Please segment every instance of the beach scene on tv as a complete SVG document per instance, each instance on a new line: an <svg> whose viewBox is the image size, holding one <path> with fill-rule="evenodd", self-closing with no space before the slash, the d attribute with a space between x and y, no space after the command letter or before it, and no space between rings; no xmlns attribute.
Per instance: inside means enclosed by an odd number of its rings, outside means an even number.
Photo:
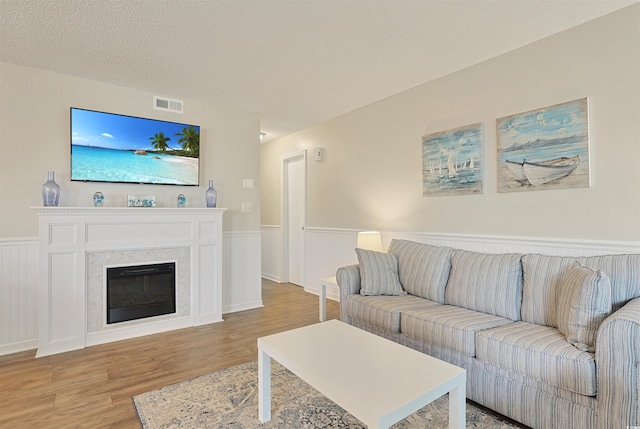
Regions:
<svg viewBox="0 0 640 429"><path fill-rule="evenodd" d="M80 181L115 182L186 185L198 186L200 127L191 125L71 108L71 180Z"/></svg>

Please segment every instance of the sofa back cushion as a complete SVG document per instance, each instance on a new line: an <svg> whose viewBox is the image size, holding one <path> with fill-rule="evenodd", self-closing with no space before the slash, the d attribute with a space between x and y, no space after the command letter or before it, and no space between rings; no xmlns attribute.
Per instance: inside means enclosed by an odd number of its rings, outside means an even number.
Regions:
<svg viewBox="0 0 640 429"><path fill-rule="evenodd" d="M611 284L612 298L612 311L616 311L633 298L640 297L640 254L622 254L618 255L604 255L578 258L580 264L596 270L600 270L608 276Z"/></svg>
<svg viewBox="0 0 640 429"><path fill-rule="evenodd" d="M588 257L565 257L527 254L522 257L523 279L522 321L558 328L557 315L557 305L555 305L561 279L565 272L577 262L584 266L601 271L609 277L611 288L612 312L616 311L633 298L640 297L640 254L603 255Z"/></svg>
<svg viewBox="0 0 640 429"><path fill-rule="evenodd" d="M561 279L564 273L577 262L575 257L563 257L534 254L527 254L522 257L523 281L523 292L521 317L523 321L540 325L557 328L557 308L556 301Z"/></svg>
<svg viewBox="0 0 640 429"><path fill-rule="evenodd" d="M568 341L581 351L590 352L595 352L597 330L602 322L611 312L611 288L608 276L600 270L594 270L576 263L565 271L559 286L557 302L557 314L558 330L565 335Z"/></svg>
<svg viewBox="0 0 640 429"><path fill-rule="evenodd" d="M486 254L455 250L451 258L452 266L445 294L445 303L506 318L515 321L520 320L520 309L522 297L522 281L521 254Z"/></svg>
<svg viewBox="0 0 640 429"><path fill-rule="evenodd" d="M445 296L445 290L451 267L451 259L454 249L446 247L431 246L406 240L393 239L390 245L389 252L396 255L398 259L398 272L401 285L408 293L443 304Z"/></svg>

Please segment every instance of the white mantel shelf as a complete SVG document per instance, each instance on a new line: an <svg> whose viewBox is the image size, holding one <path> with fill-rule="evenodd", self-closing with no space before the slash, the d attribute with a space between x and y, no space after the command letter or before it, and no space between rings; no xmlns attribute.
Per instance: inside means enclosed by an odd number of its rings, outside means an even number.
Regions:
<svg viewBox="0 0 640 429"><path fill-rule="evenodd" d="M187 327L222 321L222 218L225 208L149 208L127 207L33 207L39 218L39 325L37 357L79 349L92 345ZM188 290L183 300L184 311L172 315L106 325L106 308L104 322L98 320L101 329L89 331L87 316L89 278L101 278L103 267L90 267L89 256L105 259L125 256L139 262L147 262L154 254L169 255L186 255L184 265L190 267L181 274L186 280Z"/></svg>
<svg viewBox="0 0 640 429"><path fill-rule="evenodd" d="M216 214L221 214L228 209L224 208L179 208L151 207L76 207L45 206L41 207L31 207L40 215L52 215L69 214L74 215L78 214L89 215L139 215L144 216L171 215Z"/></svg>

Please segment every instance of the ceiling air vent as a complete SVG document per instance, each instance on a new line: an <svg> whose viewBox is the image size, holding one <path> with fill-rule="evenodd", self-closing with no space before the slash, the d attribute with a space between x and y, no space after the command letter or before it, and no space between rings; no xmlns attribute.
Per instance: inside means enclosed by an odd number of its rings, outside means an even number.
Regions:
<svg viewBox="0 0 640 429"><path fill-rule="evenodd" d="M157 110L161 110L166 111L183 114L183 102L180 100L171 99L163 97L153 96L153 108Z"/></svg>

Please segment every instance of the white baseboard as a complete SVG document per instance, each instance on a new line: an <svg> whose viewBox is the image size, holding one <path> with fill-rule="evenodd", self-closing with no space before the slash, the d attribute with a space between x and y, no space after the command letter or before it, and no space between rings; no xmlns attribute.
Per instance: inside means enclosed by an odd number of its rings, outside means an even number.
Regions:
<svg viewBox="0 0 640 429"><path fill-rule="evenodd" d="M228 307L223 306L223 315L228 313L232 313L249 310L264 307L262 300L258 300L249 302L242 303L238 303L231 306L226 306Z"/></svg>
<svg viewBox="0 0 640 429"><path fill-rule="evenodd" d="M263 278L277 283L283 283L282 278L263 272L262 275Z"/></svg>
<svg viewBox="0 0 640 429"><path fill-rule="evenodd" d="M340 301L339 290L327 290L326 293L326 298L335 301L339 302ZM305 287L304 290L309 293L319 296L320 296L320 289L318 286L317 288L311 287Z"/></svg>
<svg viewBox="0 0 640 429"><path fill-rule="evenodd" d="M0 356L10 354L31 350L34 350L38 348L38 338L33 339L0 345Z"/></svg>

